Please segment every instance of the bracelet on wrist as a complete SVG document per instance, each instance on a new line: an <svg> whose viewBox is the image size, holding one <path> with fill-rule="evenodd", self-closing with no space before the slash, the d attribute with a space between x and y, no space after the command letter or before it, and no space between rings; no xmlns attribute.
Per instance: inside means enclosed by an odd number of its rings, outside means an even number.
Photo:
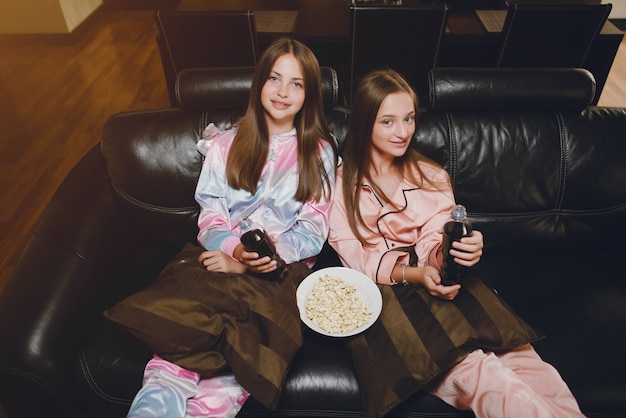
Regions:
<svg viewBox="0 0 626 418"><path fill-rule="evenodd" d="M402 264L402 281L401 283L405 286L409 285L409 283L406 279L405 275L405 271L407 264Z"/></svg>

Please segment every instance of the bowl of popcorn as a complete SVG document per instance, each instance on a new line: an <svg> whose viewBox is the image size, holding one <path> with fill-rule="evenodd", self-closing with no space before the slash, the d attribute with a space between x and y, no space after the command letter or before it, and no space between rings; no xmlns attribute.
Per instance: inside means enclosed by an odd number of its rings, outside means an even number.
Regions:
<svg viewBox="0 0 626 418"><path fill-rule="evenodd" d="M355 270L343 267L329 267L313 272L302 281L297 290L296 297L301 319L309 328L323 335L334 337L345 337L355 335L369 328L376 320L380 314L382 307L382 299L380 291L371 279L362 273Z"/></svg>

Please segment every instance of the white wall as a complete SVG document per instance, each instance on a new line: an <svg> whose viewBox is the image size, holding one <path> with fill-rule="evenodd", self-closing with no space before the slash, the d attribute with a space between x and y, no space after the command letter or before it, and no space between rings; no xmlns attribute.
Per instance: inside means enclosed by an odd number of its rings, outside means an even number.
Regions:
<svg viewBox="0 0 626 418"><path fill-rule="evenodd" d="M0 0L0 34L49 34L70 33L95 10L103 4L102 0Z"/></svg>
<svg viewBox="0 0 626 418"><path fill-rule="evenodd" d="M626 0L602 0L602 3L612 3L612 8L611 13L609 16L610 19L626 19Z"/></svg>
<svg viewBox="0 0 626 418"><path fill-rule="evenodd" d="M71 32L86 18L94 11L103 4L102 0L59 0L60 5L64 15L68 30Z"/></svg>

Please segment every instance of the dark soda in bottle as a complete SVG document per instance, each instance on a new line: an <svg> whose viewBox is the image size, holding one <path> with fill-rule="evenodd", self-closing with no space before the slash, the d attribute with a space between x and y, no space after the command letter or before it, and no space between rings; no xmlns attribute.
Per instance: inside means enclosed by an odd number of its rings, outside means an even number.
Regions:
<svg viewBox="0 0 626 418"><path fill-rule="evenodd" d="M253 224L249 218L244 218L239 223L240 229L244 232L240 239L240 240L247 252L257 252L260 258L268 256L277 262L276 270L261 275L266 279L275 280L281 279L284 275L286 264L282 258L277 254L274 242L270 238L263 229Z"/></svg>
<svg viewBox="0 0 626 418"><path fill-rule="evenodd" d="M466 273L467 267L459 265L454 261L454 257L448 253L452 247L452 242L459 241L462 237L470 235L472 231L472 227L467 217L466 208L462 205L456 205L451 213L451 218L444 226L443 230L444 234L443 241L443 266L440 273L443 285L447 286L462 283L464 277Z"/></svg>

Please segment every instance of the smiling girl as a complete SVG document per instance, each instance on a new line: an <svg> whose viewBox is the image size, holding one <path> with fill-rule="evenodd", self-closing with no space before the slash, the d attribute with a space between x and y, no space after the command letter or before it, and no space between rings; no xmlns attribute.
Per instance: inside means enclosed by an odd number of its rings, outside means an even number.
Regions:
<svg viewBox="0 0 626 418"><path fill-rule="evenodd" d="M390 69L374 71L364 76L357 85L343 156L343 163L337 174L337 191L331 213L330 245L336 250L344 265L364 273L377 283L383 298L383 308L379 319L373 326L354 338L347 340L362 390L367 418L382 417L420 390L424 390L459 409L472 411L477 418L582 418L575 398L555 368L541 359L530 343L541 337L520 318L472 271L460 285L444 286L441 281L443 226L456 202L448 174L442 167L418 152L414 137L417 124L418 101L415 92L399 73ZM478 264L483 252L483 235L475 229L472 234L454 243L450 253L459 264L469 267Z"/></svg>
<svg viewBox="0 0 626 418"><path fill-rule="evenodd" d="M200 245L188 244L163 271L155 283L107 311L106 315L144 342L155 354L145 367L143 385L130 407L129 417L230 417L235 415L250 394L268 408L276 408L290 361L302 344L302 330L295 298L296 287L310 270L327 237L329 215L337 161L337 148L324 119L319 64L311 50L298 41L285 38L273 42L259 59L254 74L246 113L234 127L223 131L211 124L205 130L197 148L205 156L195 196L200 206L198 241ZM272 237L278 253L288 265L283 280L267 280L266 274L276 269L276 261L245 250L240 241L242 233L239 222L246 217Z"/></svg>

